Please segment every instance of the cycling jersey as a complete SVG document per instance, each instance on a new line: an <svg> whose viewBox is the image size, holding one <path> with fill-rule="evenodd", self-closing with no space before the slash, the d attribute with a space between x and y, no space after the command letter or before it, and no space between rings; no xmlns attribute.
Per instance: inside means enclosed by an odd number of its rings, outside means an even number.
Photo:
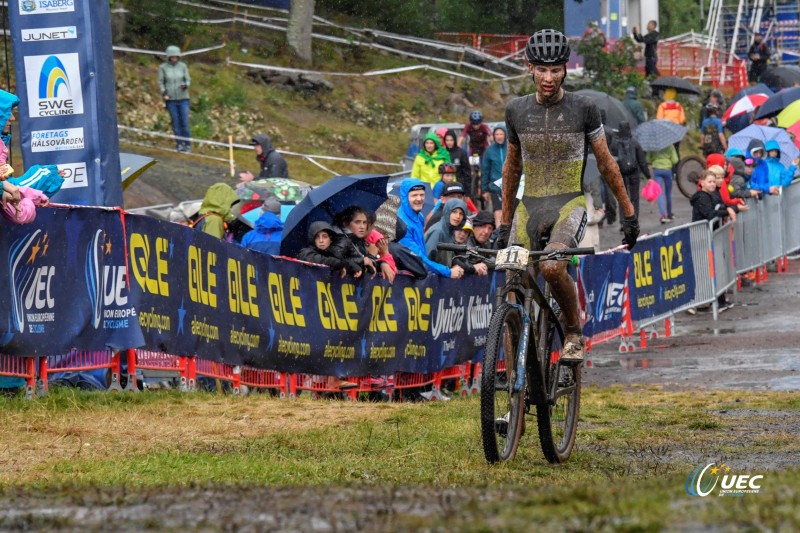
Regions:
<svg viewBox="0 0 800 533"><path fill-rule="evenodd" d="M515 219L515 233L516 241L531 249L539 249L542 237L549 236L551 241L575 247L582 236L586 221L586 207L582 186L584 167L590 143L604 137L604 131L599 110L588 98L565 91L563 98L556 104L538 104L535 93L515 99L506 107L505 120L508 131L508 142L519 146L525 179L522 199L517 208Z"/></svg>

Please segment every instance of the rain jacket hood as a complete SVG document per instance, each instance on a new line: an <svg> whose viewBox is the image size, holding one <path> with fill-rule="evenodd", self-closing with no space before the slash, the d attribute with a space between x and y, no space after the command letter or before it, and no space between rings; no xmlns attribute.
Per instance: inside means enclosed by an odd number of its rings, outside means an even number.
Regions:
<svg viewBox="0 0 800 533"><path fill-rule="evenodd" d="M324 221L318 221L311 224L309 228L308 235L308 239L312 246L314 245L314 241L317 234L322 231L328 231L332 239L336 236L337 232L330 224Z"/></svg>
<svg viewBox="0 0 800 533"><path fill-rule="evenodd" d="M18 106L20 102L19 98L15 95L4 90L0 90L0 129L2 129L8 121L12 112L12 108Z"/></svg>
<svg viewBox="0 0 800 533"><path fill-rule="evenodd" d="M221 216L224 220L229 221L233 219L231 211L232 206L240 200L233 189L228 185L224 183L217 183L208 188L199 211L200 214L215 213Z"/></svg>
<svg viewBox="0 0 800 533"><path fill-rule="evenodd" d="M439 137L435 132L431 131L424 137L421 148L418 155L422 157L427 165L434 167L438 170L439 165L443 162L450 162L449 152L441 145L441 141ZM430 154L425 150L424 145L427 140L434 140L436 148L432 154Z"/></svg>
<svg viewBox="0 0 800 533"><path fill-rule="evenodd" d="M183 57L182 56L181 51L179 47L174 45L171 45L166 48L165 54L167 58L171 57L176 56L179 58Z"/></svg>
<svg viewBox="0 0 800 533"><path fill-rule="evenodd" d="M429 257L436 257L438 252L437 248L437 244L442 243L454 243L454 231L462 228L467 220L466 216L468 212L465 201L458 199L449 200L444 206L442 216L439 222L431 227L425 235L425 239L426 251ZM459 225L455 226L450 224L450 216L455 209L461 209L464 213L464 217Z"/></svg>
<svg viewBox="0 0 800 533"><path fill-rule="evenodd" d="M747 149L747 153L748 157L752 157L752 151L759 149L763 150L766 157L766 153L765 144L759 139L751 139L748 145Z"/></svg>
<svg viewBox="0 0 800 533"><path fill-rule="evenodd" d="M422 260L427 269L445 277L450 277L450 269L443 265L435 262L429 259L426 252L424 233L424 218L421 213L414 211L411 207L408 201L408 196L411 189L416 186L425 186L421 180L414 178L407 178L401 182L399 194L401 201L397 216L405 223L407 229L406 233L398 242L408 248L411 252Z"/></svg>
<svg viewBox="0 0 800 533"><path fill-rule="evenodd" d="M252 141L262 147L263 154L266 155L270 152L274 150L274 148L269 137L265 134L258 134L253 136Z"/></svg>
<svg viewBox="0 0 800 533"><path fill-rule="evenodd" d="M619 130L617 136L619 138L631 138L632 136L631 126L629 122L625 121L621 121L618 126Z"/></svg>
<svg viewBox="0 0 800 533"><path fill-rule="evenodd" d="M279 233L283 231L284 224L278 216L270 212L264 212L257 220L255 224L255 230L262 233L271 234L277 232Z"/></svg>
<svg viewBox="0 0 800 533"><path fill-rule="evenodd" d="M630 86L626 88L625 98L630 98L634 99L638 98L637 88Z"/></svg>
<svg viewBox="0 0 800 533"><path fill-rule="evenodd" d="M772 150L777 150L779 153L779 157L781 151L779 143L773 139L766 142L765 147L765 151L766 149L767 153Z"/></svg>

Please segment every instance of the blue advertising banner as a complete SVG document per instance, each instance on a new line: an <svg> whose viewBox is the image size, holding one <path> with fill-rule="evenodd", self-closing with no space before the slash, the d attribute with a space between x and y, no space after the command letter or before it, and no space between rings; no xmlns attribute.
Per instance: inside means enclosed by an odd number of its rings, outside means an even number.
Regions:
<svg viewBox="0 0 800 533"><path fill-rule="evenodd" d="M630 290L632 320L639 321L667 313L692 301L695 295L694 270L689 229L685 228L665 236L663 235L638 241L631 255L632 263L628 279Z"/></svg>
<svg viewBox="0 0 800 533"><path fill-rule="evenodd" d="M583 330L584 335L590 337L596 334L611 330L619 327L622 321L625 301L625 290L626 276L630 263L630 254L626 253L590 255L581 258L580 267L580 276L582 291L582 299L586 313L586 320Z"/></svg>
<svg viewBox="0 0 800 533"><path fill-rule="evenodd" d="M450 280L431 275L421 282L400 274L392 285L378 277L371 279L342 278L330 269L259 254L180 225L110 209L84 208L59 209L44 207L32 224L6 227L0 235L4 261L0 262L0 275L9 280L0 297L0 352L7 354L56 356L72 349L91 350L137 348L282 371L343 375L388 374L397 371L428 373L482 357L492 310L496 275Z"/></svg>
<svg viewBox="0 0 800 533"><path fill-rule="evenodd" d="M111 44L109 2L84 0L9 0L8 4L20 111L21 150L26 168L34 164L54 164L66 172L65 184L53 199L61 203L114 206L122 206L122 195L116 110L114 69Z"/></svg>
<svg viewBox="0 0 800 533"><path fill-rule="evenodd" d="M86 350L118 349L141 346L143 341L127 282L123 228L119 212L98 210L75 210L42 208L37 211L37 221L24 225L6 225L0 237L0 248L5 252L0 267L0 276L7 281L0 298L0 341L4 353L24 355L54 355L64 353L75 347Z"/></svg>

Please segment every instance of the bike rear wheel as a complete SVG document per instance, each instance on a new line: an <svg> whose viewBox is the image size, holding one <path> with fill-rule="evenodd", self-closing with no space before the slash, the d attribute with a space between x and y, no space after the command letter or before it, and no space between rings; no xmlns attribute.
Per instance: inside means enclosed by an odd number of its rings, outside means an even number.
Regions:
<svg viewBox="0 0 800 533"><path fill-rule="evenodd" d="M676 171L676 184L683 195L690 199L697 190L697 185L698 181L705 169L705 160L697 156L689 156L682 159L678 164Z"/></svg>
<svg viewBox="0 0 800 533"><path fill-rule="evenodd" d="M513 392L513 385L517 377L517 357L519 344L523 329L523 321L519 309L507 303L502 303L494 312L491 318L481 379L481 429L485 459L490 463L514 459L523 429L525 405L525 382L519 392ZM503 424L498 425L497 421L508 415L505 431L501 431Z"/></svg>
<svg viewBox="0 0 800 533"><path fill-rule="evenodd" d="M560 365L560 354L563 344L563 339L555 324L556 317L550 310L541 310L537 324L537 350L544 380L545 391L551 402L536 406L539 439L543 453L548 462L556 464L566 462L571 454L576 438L580 404L581 374L581 365ZM557 310L557 305L551 296L549 285L545 290L545 296L553 308Z"/></svg>

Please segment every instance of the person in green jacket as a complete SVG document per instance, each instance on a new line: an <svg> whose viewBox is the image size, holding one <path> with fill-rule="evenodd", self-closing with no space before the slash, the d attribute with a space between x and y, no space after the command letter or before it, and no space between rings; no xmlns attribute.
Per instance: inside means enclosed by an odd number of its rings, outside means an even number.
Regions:
<svg viewBox="0 0 800 533"><path fill-rule="evenodd" d="M187 65L180 60L181 54L179 47L171 45L166 48L167 60L159 66L159 87L171 119L174 136L179 137L176 141L178 152L191 153L189 115L189 106L190 102L188 89L191 83Z"/></svg>
<svg viewBox="0 0 800 533"><path fill-rule="evenodd" d="M220 182L210 186L205 195L199 211L200 217L193 223L193 227L203 232L214 236L220 239L226 238L227 223L234 221L235 216L232 212L232 208L240 199L229 185Z"/></svg>
<svg viewBox="0 0 800 533"><path fill-rule="evenodd" d="M428 183L432 189L440 179L439 168L442 163L451 163L449 152L442 146L439 137L434 131L430 131L424 138L422 148L417 154L414 161L411 173L411 178L416 178Z"/></svg>
<svg viewBox="0 0 800 533"><path fill-rule="evenodd" d="M672 212L672 197L671 199L673 174L672 170L679 160L674 145L670 145L659 151L647 153L647 161L653 168L653 178L658 182L661 187L662 191L657 200L660 213L660 223L665 224L674 220L674 216Z"/></svg>

